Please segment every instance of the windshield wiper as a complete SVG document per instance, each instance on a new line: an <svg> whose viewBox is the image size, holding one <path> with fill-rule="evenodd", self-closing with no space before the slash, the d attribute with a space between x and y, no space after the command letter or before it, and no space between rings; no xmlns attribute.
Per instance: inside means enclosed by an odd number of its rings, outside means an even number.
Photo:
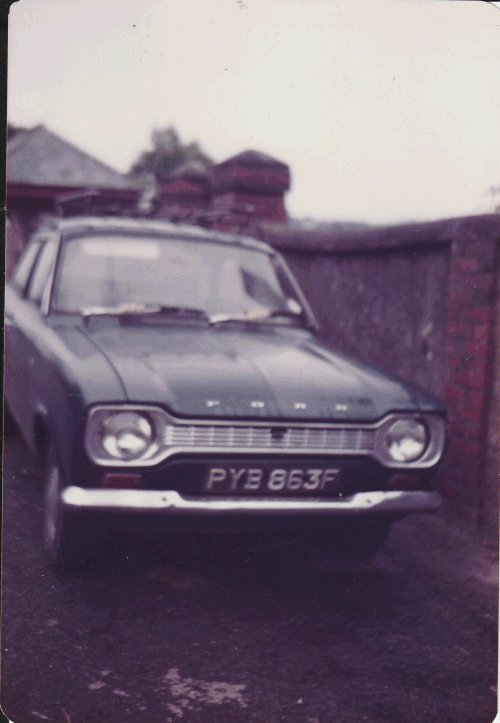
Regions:
<svg viewBox="0 0 500 723"><path fill-rule="evenodd" d="M148 304L134 303L126 303L113 306L103 306L85 307L82 311L82 316L86 319L92 316L126 316L135 315L139 316L144 315L182 315L207 318L207 313L202 309L184 306L165 305L149 303Z"/></svg>
<svg viewBox="0 0 500 723"><path fill-rule="evenodd" d="M212 315L209 319L210 326L228 322L239 321L249 323L257 323L264 322L270 319L278 317L284 317L296 319L303 319L303 311L294 311L287 309L271 309L261 307L251 310L245 314L225 314L221 313Z"/></svg>
<svg viewBox="0 0 500 723"><path fill-rule="evenodd" d="M132 316L155 315L189 316L197 318L208 319L211 326L228 322L261 323L276 317L282 317L291 318L296 320L304 318L303 310L297 311L289 309L271 309L263 307L255 308L244 314L231 314L221 313L210 316L202 309L193 307L157 304L151 303L144 304L131 302L110 306L92 306L86 307L81 310L82 315L85 320L94 316Z"/></svg>

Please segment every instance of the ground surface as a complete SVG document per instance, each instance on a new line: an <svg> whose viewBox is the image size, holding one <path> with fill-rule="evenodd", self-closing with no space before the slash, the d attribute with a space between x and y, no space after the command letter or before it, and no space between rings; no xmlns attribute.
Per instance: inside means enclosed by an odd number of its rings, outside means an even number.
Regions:
<svg viewBox="0 0 500 723"><path fill-rule="evenodd" d="M226 551L196 544L172 561L165 546L136 535L116 547L97 567L79 575L57 576L46 566L40 544L40 497L32 464L22 444L15 437L7 441L4 476L3 619L2 710L15 723L33 723L44 720L60 723L151 723L173 721L273 721L315 723L360 721L490 723L496 712L496 566L492 552L481 546L468 530L441 515L410 517L394 527L384 551L366 564L340 564L330 552L307 555L278 552Z"/></svg>

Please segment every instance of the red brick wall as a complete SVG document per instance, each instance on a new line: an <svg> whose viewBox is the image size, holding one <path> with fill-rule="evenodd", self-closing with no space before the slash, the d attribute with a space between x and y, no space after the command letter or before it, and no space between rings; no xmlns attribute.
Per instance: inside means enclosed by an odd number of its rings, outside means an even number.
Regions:
<svg viewBox="0 0 500 723"><path fill-rule="evenodd" d="M445 363L445 385L443 397L450 414L450 443L448 453L448 473L442 477L445 491L465 509L470 509L480 526L485 518L484 504L487 496L485 487L487 439L488 435L489 414L494 366L495 339L494 326L495 302L498 274L498 235L487 238L481 235L473 224L463 224L461 237L454 239L451 245L450 270L448 293L447 336Z"/></svg>
<svg viewBox="0 0 500 723"><path fill-rule="evenodd" d="M461 513L475 522L484 536L496 539L498 524L498 460L500 432L500 350L498 296L499 274L500 214L391 227L339 232L318 232L270 226L261 226L261 236L284 254L297 276L328 340L336 346L384 370L417 383L442 398L448 408L450 439L446 457L438 478L439 488Z"/></svg>

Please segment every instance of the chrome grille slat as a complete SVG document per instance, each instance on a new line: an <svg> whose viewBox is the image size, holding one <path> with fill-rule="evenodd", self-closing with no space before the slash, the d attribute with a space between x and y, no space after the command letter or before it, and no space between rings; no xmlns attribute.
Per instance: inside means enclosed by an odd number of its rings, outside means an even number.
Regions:
<svg viewBox="0 0 500 723"><path fill-rule="evenodd" d="M216 448L222 450L240 449L257 450L291 450L341 452L351 451L356 452L370 452L375 446L376 430L364 427L340 426L334 428L313 426L289 427L218 424L168 424L165 428L164 443L166 447L197 449L211 449Z"/></svg>

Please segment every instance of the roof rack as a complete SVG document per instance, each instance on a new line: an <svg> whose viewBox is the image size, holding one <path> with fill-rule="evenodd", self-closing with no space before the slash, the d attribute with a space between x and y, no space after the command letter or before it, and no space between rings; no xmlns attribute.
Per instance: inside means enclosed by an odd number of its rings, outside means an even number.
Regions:
<svg viewBox="0 0 500 723"><path fill-rule="evenodd" d="M177 213L171 211L168 215L168 220L177 223L191 223L206 229L215 229L222 230L220 226L228 226L237 233L245 231L253 230L254 224L252 220L253 212L253 206L242 206L231 209L217 209L213 210L201 209L195 209L183 210Z"/></svg>
<svg viewBox="0 0 500 723"><path fill-rule="evenodd" d="M64 217L85 215L128 216L141 215L138 211L134 202L112 199L107 197L97 190L90 189L85 191L80 191L62 194L56 199L55 204L58 215Z"/></svg>
<svg viewBox="0 0 500 723"><path fill-rule="evenodd" d="M256 225L253 218L254 206L247 204L241 204L230 209L203 209L195 208L171 209L165 212L156 201L150 199L148 204L142 206L136 202L110 198L98 190L94 189L66 193L59 196L55 203L57 214L61 217L84 216L111 216L135 218L147 218L168 221L175 224L189 223L208 230L228 230L234 233L252 233L256 235Z"/></svg>

